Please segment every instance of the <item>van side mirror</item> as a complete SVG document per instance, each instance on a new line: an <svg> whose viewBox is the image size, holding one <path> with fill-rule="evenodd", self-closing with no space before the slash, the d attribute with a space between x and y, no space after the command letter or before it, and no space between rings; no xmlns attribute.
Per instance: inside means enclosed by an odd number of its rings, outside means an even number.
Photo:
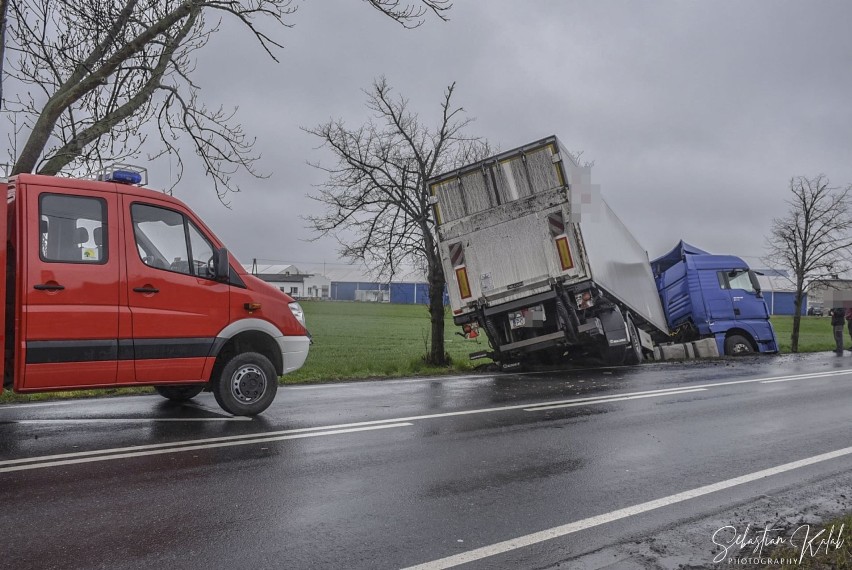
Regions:
<svg viewBox="0 0 852 570"><path fill-rule="evenodd" d="M216 250L213 259L213 263L214 279L221 281L225 281L229 280L230 270L228 250L224 247Z"/></svg>

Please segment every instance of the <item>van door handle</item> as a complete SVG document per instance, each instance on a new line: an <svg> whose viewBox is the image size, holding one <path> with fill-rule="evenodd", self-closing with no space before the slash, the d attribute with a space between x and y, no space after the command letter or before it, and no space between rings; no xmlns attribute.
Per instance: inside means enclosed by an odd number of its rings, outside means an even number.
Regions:
<svg viewBox="0 0 852 570"><path fill-rule="evenodd" d="M151 294L160 292L158 291L160 290L154 287L149 287L145 286L147 287L137 287L133 289L134 292Z"/></svg>
<svg viewBox="0 0 852 570"><path fill-rule="evenodd" d="M66 288L59 284L36 284L33 288L37 290L52 291L64 290Z"/></svg>

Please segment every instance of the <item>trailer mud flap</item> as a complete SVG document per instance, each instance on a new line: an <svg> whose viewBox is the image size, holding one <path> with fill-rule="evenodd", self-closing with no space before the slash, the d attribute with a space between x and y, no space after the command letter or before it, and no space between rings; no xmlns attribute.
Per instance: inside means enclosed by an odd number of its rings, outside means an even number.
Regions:
<svg viewBox="0 0 852 570"><path fill-rule="evenodd" d="M624 346L630 343L625 321L619 308L617 307L610 311L603 312L599 316L604 332L608 346L612 347L619 346Z"/></svg>

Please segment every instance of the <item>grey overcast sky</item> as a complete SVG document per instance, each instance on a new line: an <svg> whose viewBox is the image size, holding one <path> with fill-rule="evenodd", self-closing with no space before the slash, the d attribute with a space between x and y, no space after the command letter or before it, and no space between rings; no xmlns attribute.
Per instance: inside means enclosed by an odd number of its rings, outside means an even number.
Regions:
<svg viewBox="0 0 852 570"><path fill-rule="evenodd" d="M330 153L316 148L319 141L299 130L338 116L354 127L368 118L363 90L380 74L427 120L437 121L442 91L457 81L456 100L476 120L469 130L505 150L553 134L595 164L591 174L609 203L653 258L667 251L682 239L715 253L739 254L758 267L772 217L783 215L791 176L826 174L837 187L852 183L852 4L842 1L657 1L457 0L446 23L432 17L419 29L406 30L357 0L312 0L298 3L298 11L289 20L295 27L275 32L286 48L277 53L281 63L272 62L251 38L229 22L200 55L197 78L207 102L239 107L239 117L264 157L259 167L273 174L268 180L241 179L243 192L231 196L232 210L221 207L208 183L196 174L187 176L175 194L194 208L245 264L255 257L305 265L337 261L335 240L304 241L311 236L300 216L317 211L318 206L304 196L324 177L306 161L331 161ZM168 185L168 170L161 165L150 174L152 186Z"/></svg>

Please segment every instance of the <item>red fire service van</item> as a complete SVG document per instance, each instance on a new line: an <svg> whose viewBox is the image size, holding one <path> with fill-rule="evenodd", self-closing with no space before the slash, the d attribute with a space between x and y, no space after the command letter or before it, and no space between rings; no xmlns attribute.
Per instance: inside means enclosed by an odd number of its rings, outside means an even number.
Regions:
<svg viewBox="0 0 852 570"><path fill-rule="evenodd" d="M6 248L0 248L0 287L4 287L5 306L0 305L5 355L0 364L4 387L23 392L151 385L167 399L183 402L209 389L223 409L234 415L255 415L265 410L276 396L278 376L302 367L311 344L301 307L284 293L244 271L202 221L180 200L142 187L145 170L120 167L91 180L21 174L0 182L0 191L6 190L5 212L0 212L0 229L7 237Z"/></svg>

